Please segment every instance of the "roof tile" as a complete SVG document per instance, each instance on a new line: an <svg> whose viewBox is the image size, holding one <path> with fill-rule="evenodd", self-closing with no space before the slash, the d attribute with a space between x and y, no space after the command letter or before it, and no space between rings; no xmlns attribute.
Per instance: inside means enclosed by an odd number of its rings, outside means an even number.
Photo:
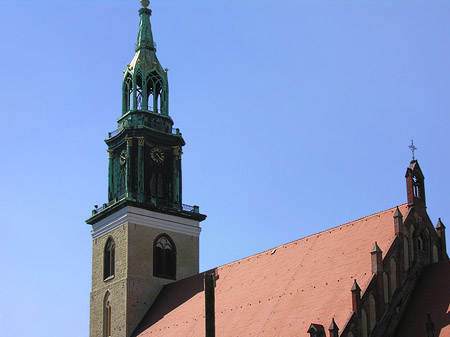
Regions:
<svg viewBox="0 0 450 337"><path fill-rule="evenodd" d="M327 326L333 317L338 326L344 327L352 313L351 289L356 279L364 291L372 278L371 267L371 251L375 241L383 252L387 253L395 237L394 224L395 207L387 210L304 238L214 269L217 277L215 298L216 314L216 333L217 337L244 336L304 336L312 322ZM204 306L203 273L164 287L154 304L144 318L137 330L136 336L147 337L168 333L172 336L196 337L204 335ZM404 215L407 211L407 204L399 207Z"/></svg>

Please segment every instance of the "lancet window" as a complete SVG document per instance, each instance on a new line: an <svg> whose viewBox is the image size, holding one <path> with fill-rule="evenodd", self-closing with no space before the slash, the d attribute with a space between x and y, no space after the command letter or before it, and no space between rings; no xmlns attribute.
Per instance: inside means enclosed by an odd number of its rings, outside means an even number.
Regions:
<svg viewBox="0 0 450 337"><path fill-rule="evenodd" d="M149 110L155 113L161 113L163 109L162 100L161 98L163 85L161 80L157 73L153 72L148 74L146 79L147 85L147 92L148 110Z"/></svg>
<svg viewBox="0 0 450 337"><path fill-rule="evenodd" d="M112 321L111 320L111 307L110 294L108 291L105 296L104 303L104 310L103 329L103 337L110 337L112 332L111 325Z"/></svg>
<svg viewBox="0 0 450 337"><path fill-rule="evenodd" d="M140 72L136 75L136 109L138 110L145 109L145 107L143 105L143 85L142 76Z"/></svg>
<svg viewBox="0 0 450 337"><path fill-rule="evenodd" d="M109 238L106 243L104 251L104 280L108 279L110 277L114 276L115 272L115 244L113 239Z"/></svg>
<svg viewBox="0 0 450 337"><path fill-rule="evenodd" d="M391 298L397 288L397 264L395 259L393 257L390 261L390 280Z"/></svg>
<svg viewBox="0 0 450 337"><path fill-rule="evenodd" d="M130 75L127 75L123 85L123 113L125 113L131 110L132 109L133 101L133 91L132 80Z"/></svg>

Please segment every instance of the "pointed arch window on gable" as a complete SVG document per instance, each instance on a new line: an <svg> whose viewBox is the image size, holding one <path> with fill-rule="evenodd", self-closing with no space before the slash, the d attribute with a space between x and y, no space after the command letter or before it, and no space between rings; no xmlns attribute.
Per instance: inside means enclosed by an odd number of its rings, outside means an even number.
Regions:
<svg viewBox="0 0 450 337"><path fill-rule="evenodd" d="M414 197L419 198L421 198L421 190L419 180L416 176L413 176L413 189Z"/></svg>
<svg viewBox="0 0 450 337"><path fill-rule="evenodd" d="M424 241L422 235L420 235L417 240L417 246L419 250L424 250Z"/></svg>
<svg viewBox="0 0 450 337"><path fill-rule="evenodd" d="M162 234L156 238L154 242L153 253L153 275L157 277L172 279L175 279L176 275L176 253L175 246L173 242L170 237L165 234Z"/></svg>
<svg viewBox="0 0 450 337"><path fill-rule="evenodd" d="M397 288L397 264L395 259L393 258L391 258L390 263L390 284L391 294L390 292L391 298L395 292Z"/></svg>
<svg viewBox="0 0 450 337"><path fill-rule="evenodd" d="M361 314L361 321L362 333L362 337L368 337L368 320L366 310L363 308L362 307Z"/></svg>
<svg viewBox="0 0 450 337"><path fill-rule="evenodd" d="M115 244L113 239L109 238L106 243L104 251L104 281L113 277L115 273Z"/></svg>

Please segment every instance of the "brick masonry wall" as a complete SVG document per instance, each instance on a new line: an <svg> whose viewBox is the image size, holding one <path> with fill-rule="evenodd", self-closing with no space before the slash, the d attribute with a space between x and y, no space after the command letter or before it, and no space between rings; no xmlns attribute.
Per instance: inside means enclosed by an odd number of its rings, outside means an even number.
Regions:
<svg viewBox="0 0 450 337"><path fill-rule="evenodd" d="M199 237L172 232L131 223L128 223L93 241L92 286L91 298L90 337L99 337L103 335L103 311L105 294L109 291L112 305L112 337L129 337L137 326L156 298L163 286L174 281L161 278L153 277L153 242L157 236L164 233L170 236L176 246L177 266L176 279L178 280L199 273ZM105 282L103 278L103 259L105 243L110 236L115 240L115 274L113 278Z"/></svg>

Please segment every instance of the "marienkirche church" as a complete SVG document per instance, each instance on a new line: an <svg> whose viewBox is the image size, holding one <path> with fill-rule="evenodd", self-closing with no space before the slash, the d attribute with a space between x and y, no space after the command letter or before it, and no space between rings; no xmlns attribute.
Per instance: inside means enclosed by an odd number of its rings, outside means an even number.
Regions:
<svg viewBox="0 0 450 337"><path fill-rule="evenodd" d="M87 223L92 225L93 252L92 269L92 289L90 297L90 337L202 337L282 337L307 336L324 337L450 337L450 263L446 251L445 226L440 219L433 223L427 214L424 175L416 159L406 165L406 203L391 208L205 272L199 273L199 246L200 224L206 217L198 207L183 204L181 163L185 141L169 115L169 87L167 71L159 62L151 30L149 0L142 0L138 37L134 56L124 72L122 86L122 114L118 119L118 129L110 133L106 141L109 157L107 203L93 211Z"/></svg>

